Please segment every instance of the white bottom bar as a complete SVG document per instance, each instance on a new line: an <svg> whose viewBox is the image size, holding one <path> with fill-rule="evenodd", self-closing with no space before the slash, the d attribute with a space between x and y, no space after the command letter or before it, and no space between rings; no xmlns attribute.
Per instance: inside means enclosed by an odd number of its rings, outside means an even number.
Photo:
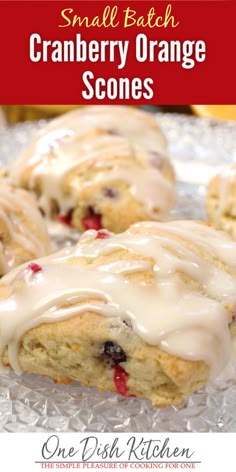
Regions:
<svg viewBox="0 0 236 472"><path fill-rule="evenodd" d="M235 457L234 450L235 434L231 433L224 434L214 433L197 434L139 433L122 433L118 434L110 433L77 433L73 434L69 433L60 434L52 433L15 433L13 437L10 433L1 433L1 457L0 461L1 469L5 472L15 471L32 472L55 469L60 470L82 470L115 469L132 471L141 469L150 470L194 470L200 472L218 472L234 470Z"/></svg>

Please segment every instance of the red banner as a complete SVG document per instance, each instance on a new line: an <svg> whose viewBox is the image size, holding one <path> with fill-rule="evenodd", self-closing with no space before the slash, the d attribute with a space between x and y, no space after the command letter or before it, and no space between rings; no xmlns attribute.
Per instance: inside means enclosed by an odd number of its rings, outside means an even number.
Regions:
<svg viewBox="0 0 236 472"><path fill-rule="evenodd" d="M235 95L236 74L234 65L235 53L235 33L236 1L174 1L170 3L162 1L132 1L126 0L113 2L95 1L0 1L0 47L1 71L0 104L78 104L103 103L145 104L188 104L192 103L217 104L231 104Z"/></svg>

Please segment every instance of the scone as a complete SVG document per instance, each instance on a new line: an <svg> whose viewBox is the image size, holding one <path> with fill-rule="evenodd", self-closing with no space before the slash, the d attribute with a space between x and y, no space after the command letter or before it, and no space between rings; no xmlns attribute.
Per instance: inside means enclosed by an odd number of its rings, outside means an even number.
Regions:
<svg viewBox="0 0 236 472"><path fill-rule="evenodd" d="M34 192L37 197L40 208L48 216L80 230L105 228L114 232L121 232L128 228L130 224L148 219L161 220L165 218L174 203L174 172L167 155L167 143L152 114L131 107L119 106L88 106L68 113L52 121L36 135L29 147L11 169L11 177L16 184Z"/></svg>
<svg viewBox="0 0 236 472"><path fill-rule="evenodd" d="M55 382L66 383L76 380L87 386L92 386L129 396L143 397L151 400L154 406L161 407L180 402L205 384L222 370L231 356L231 341L230 330L235 312L236 294L236 243L227 235L202 224L189 221L178 221L165 223L144 222L133 225L126 232L116 235L104 230L85 232L76 246L18 268L5 276L0 283L0 350L3 364L12 366L17 372L26 371L51 377Z"/></svg>
<svg viewBox="0 0 236 472"><path fill-rule="evenodd" d="M50 253L50 243L45 223L37 207L36 203L30 194L24 190L15 188L6 177L0 177L0 277L13 268L32 259L44 256Z"/></svg>
<svg viewBox="0 0 236 472"><path fill-rule="evenodd" d="M210 222L216 227L228 232L236 238L236 163L224 168L222 172L212 178L209 184L207 194L206 205L207 215Z"/></svg>

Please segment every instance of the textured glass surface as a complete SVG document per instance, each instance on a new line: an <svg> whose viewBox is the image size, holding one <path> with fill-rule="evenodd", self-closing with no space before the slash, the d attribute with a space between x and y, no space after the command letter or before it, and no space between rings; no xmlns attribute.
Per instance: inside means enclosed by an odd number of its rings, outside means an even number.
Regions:
<svg viewBox="0 0 236 472"><path fill-rule="evenodd" d="M148 401L106 393L101 394L95 389L87 389L76 383L69 385L54 385L51 380L34 375L24 374L18 377L11 370L0 375L0 432L50 432L80 431L87 432L138 432L147 431L192 432L229 431L236 432L236 385L235 378L236 370L233 365L225 375L199 392L193 395L179 408L153 409ZM210 121L182 116L158 114L157 118L169 141L170 153L175 166L177 178L177 202L170 218L188 218L205 219L204 206L205 186L210 177L223 165L236 159L236 124ZM34 133L44 123L20 124L20 125L0 131L0 161L4 166L15 159ZM53 238L61 245L69 242L68 238L64 240L54 232Z"/></svg>

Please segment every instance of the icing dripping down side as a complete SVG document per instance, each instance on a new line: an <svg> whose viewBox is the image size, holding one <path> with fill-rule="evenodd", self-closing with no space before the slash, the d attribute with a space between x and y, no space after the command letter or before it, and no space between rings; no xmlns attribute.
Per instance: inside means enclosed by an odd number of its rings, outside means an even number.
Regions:
<svg viewBox="0 0 236 472"><path fill-rule="evenodd" d="M51 213L51 202L56 200L62 215L66 215L70 209L75 207L78 199L83 199L83 195L88 189L88 179L92 186L102 184L111 186L118 181L124 181L130 188L131 193L146 207L147 215L151 218L158 220L162 219L174 204L175 197L173 185L164 177L162 172L164 164L171 170L167 155L167 147L165 139L151 114L123 107L95 107L91 106L55 120L37 135L30 147L16 163L11 167L11 177L17 185L26 185L25 179L27 179L27 187L31 190L40 189L39 205L48 217ZM156 161L161 162L159 167L150 164L152 155L157 154Z"/></svg>

